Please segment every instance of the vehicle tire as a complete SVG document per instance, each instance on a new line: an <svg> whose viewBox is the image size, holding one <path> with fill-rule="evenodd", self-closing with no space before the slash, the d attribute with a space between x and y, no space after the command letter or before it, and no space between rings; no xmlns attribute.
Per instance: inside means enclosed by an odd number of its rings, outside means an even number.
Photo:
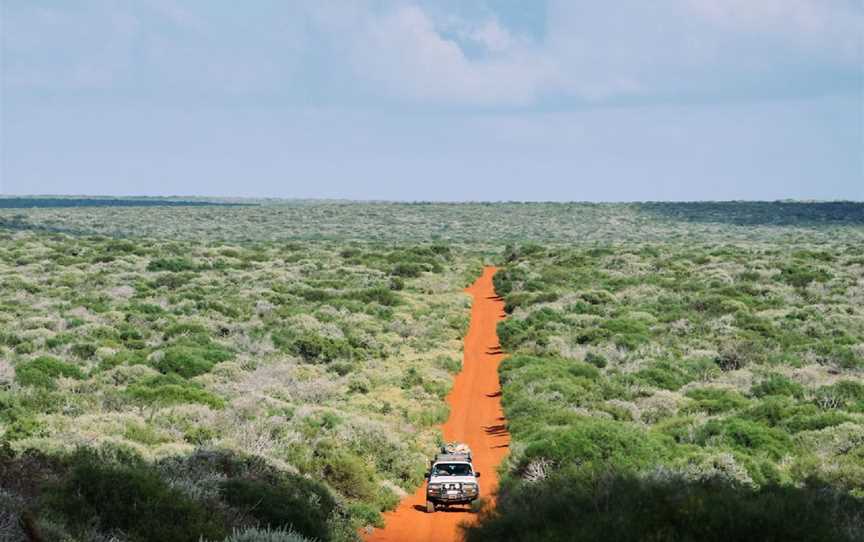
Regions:
<svg viewBox="0 0 864 542"><path fill-rule="evenodd" d="M426 500L426 512L429 513L434 513L435 511L435 506L434 502Z"/></svg>

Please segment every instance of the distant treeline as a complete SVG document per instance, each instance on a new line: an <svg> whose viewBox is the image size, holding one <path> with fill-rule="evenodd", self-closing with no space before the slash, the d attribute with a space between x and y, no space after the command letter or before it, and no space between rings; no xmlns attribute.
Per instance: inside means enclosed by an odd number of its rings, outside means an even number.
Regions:
<svg viewBox="0 0 864 542"><path fill-rule="evenodd" d="M125 199L103 198L0 198L0 208L38 208L61 207L130 207L163 206L171 207L184 206L247 206L252 204L195 200L174 200L154 198L150 199Z"/></svg>
<svg viewBox="0 0 864 542"><path fill-rule="evenodd" d="M636 204L639 210L666 217L670 219L694 222L713 222L740 225L778 225L782 226L843 225L864 225L864 203L849 201L823 202L806 202L788 201L766 202L728 201L730 202L649 202Z"/></svg>

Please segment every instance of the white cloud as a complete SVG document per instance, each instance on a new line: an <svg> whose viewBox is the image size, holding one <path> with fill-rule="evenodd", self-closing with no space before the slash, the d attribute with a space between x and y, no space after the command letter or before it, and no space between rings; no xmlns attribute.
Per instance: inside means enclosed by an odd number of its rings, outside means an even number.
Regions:
<svg viewBox="0 0 864 542"><path fill-rule="evenodd" d="M430 17L418 6L402 6L378 17L370 17L354 40L351 55L352 64L360 76L375 81L392 97L439 101L453 101L476 104L527 104L535 101L550 67L543 58L524 48L506 48L510 41L509 36L499 27L496 35L487 22L478 29L486 40L483 44L493 55L470 60L459 41L444 37Z"/></svg>
<svg viewBox="0 0 864 542"><path fill-rule="evenodd" d="M515 45L513 36L507 29L502 27L497 20L487 20L472 32L471 37L478 42L482 44L488 50L495 53L502 53L511 50Z"/></svg>
<svg viewBox="0 0 864 542"><path fill-rule="evenodd" d="M548 0L546 32L538 41L516 34L492 14L470 21L413 2L395 0L374 5L352 2L351 17L332 3L326 17L319 17L325 39L341 43L354 75L354 83L388 99L466 105L527 105L539 103L545 95L590 100L733 93L769 93L786 86L791 93L806 91L794 86L813 86L812 70L837 69L853 72L862 61L860 29L864 27L864 8L853 0L660 0L654 3L637 0L606 3ZM341 18L344 23L335 28L327 18ZM481 49L481 54L471 54L472 47Z"/></svg>
<svg viewBox="0 0 864 542"><path fill-rule="evenodd" d="M862 62L862 47L864 43L864 5L858 0L688 0L687 6L694 14L705 18L724 30L732 32L744 31L768 34L780 37L790 45L797 45L811 53L827 55L837 62Z"/></svg>
<svg viewBox="0 0 864 542"><path fill-rule="evenodd" d="M414 2L388 2L380 9L374 9L371 3L354 2L348 9L340 9L331 4L313 4L308 7L319 39L328 44L327 49L344 56L351 84L367 95L376 95L402 102L492 106L509 105L527 105L537 102L540 93L553 72L553 65L526 40L516 36L493 19L471 21L458 18L450 14L445 18L438 18ZM469 55L468 47L480 48L479 54Z"/></svg>
<svg viewBox="0 0 864 542"><path fill-rule="evenodd" d="M287 99L324 94L337 102L364 99L465 107L532 106L550 98L587 100L737 93L744 95L777 92L795 93L818 82L819 72L861 73L864 7L859 0L627 0L603 3L572 0L546 0L547 23L529 36L507 26L501 13L479 9L466 16L449 3L430 0L300 0L263 10L220 14L206 2L194 6L172 0L124 1L92 0L50 9L24 3L4 10L4 84L25 90L42 89L159 91L166 95L201 92L234 96L281 93Z"/></svg>

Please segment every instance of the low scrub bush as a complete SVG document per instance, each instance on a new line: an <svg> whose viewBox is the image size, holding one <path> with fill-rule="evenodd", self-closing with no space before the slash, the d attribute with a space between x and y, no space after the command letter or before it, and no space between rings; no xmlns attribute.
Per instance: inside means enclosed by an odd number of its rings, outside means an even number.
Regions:
<svg viewBox="0 0 864 542"><path fill-rule="evenodd" d="M37 435L42 426L37 419L36 413L18 398L9 392L4 391L0 391L0 421L2 421L3 432L0 436L0 440L5 441L13 441Z"/></svg>
<svg viewBox="0 0 864 542"><path fill-rule="evenodd" d="M383 306L391 307L399 304L401 300L398 295L391 289L387 287L377 287L368 289L356 290L348 293L344 296L346 299L357 300L366 303L377 303Z"/></svg>
<svg viewBox="0 0 864 542"><path fill-rule="evenodd" d="M20 385L51 389L56 388L56 379L62 377L80 379L84 377L83 372L76 366L62 361L56 358L48 356L41 356L31 360L20 363L15 367L15 376L16 380Z"/></svg>
<svg viewBox="0 0 864 542"><path fill-rule="evenodd" d="M167 406L186 403L200 403L217 409L224 407L224 400L195 383L181 377L175 373L147 378L131 385L125 390L125 395L134 401L155 406Z"/></svg>
<svg viewBox="0 0 864 542"><path fill-rule="evenodd" d="M165 349L162 357L154 363L154 367L164 374L177 374L186 378L194 377L209 372L215 364L231 359L234 355L227 351L214 345L201 346L195 345L176 345Z"/></svg>
<svg viewBox="0 0 864 542"><path fill-rule="evenodd" d="M626 470L640 468L666 455L664 445L653 436L625 423L589 418L585 418L579 422L567 428L547 428L539 429L525 437L528 442L520 464L524 466L537 459L545 459L559 465L576 465L582 468L606 468L613 467Z"/></svg>
<svg viewBox="0 0 864 542"><path fill-rule="evenodd" d="M750 454L763 454L774 460L779 460L788 454L792 452L792 439L785 431L743 418L730 417L722 420L710 420L697 432L696 441L703 446L728 446L734 449Z"/></svg>
<svg viewBox="0 0 864 542"><path fill-rule="evenodd" d="M80 359L86 360L91 358L95 355L97 350L97 346L91 343L79 343L71 345L70 351L73 355Z"/></svg>
<svg viewBox="0 0 864 542"><path fill-rule="evenodd" d="M781 269L780 278L785 283L798 288L803 288L813 282L826 282L832 278L830 273L822 269L800 266L790 265Z"/></svg>
<svg viewBox="0 0 864 542"><path fill-rule="evenodd" d="M633 378L637 381L655 387L668 390L677 390L695 379L695 375L688 371L686 366L679 361L661 361L649 367L642 369L633 374Z"/></svg>
<svg viewBox="0 0 864 542"><path fill-rule="evenodd" d="M374 501L377 493L377 488L374 473L360 458L346 453L339 453L326 458L322 467L323 474L325 480L342 494L361 501Z"/></svg>
<svg viewBox="0 0 864 542"><path fill-rule="evenodd" d="M308 332L297 335L290 333L274 332L273 337L274 344L282 350L298 356L307 362L330 362L337 359L352 359L354 351L347 340L327 337Z"/></svg>
<svg viewBox="0 0 864 542"><path fill-rule="evenodd" d="M741 409L747 406L749 402L744 396L737 392L723 389L707 388L696 389L688 390L685 395L694 400L694 403L684 409L687 412L704 412L710 415L718 414L730 411Z"/></svg>
<svg viewBox="0 0 864 542"><path fill-rule="evenodd" d="M274 528L254 528L235 529L233 533L226 538L223 542L313 542L311 539L307 538L295 531L290 529Z"/></svg>
<svg viewBox="0 0 864 542"><path fill-rule="evenodd" d="M800 398L804 396L804 390L803 386L785 376L778 374L773 374L751 388L751 393L757 397L763 397L771 395L779 395Z"/></svg>
<svg viewBox="0 0 864 542"><path fill-rule="evenodd" d="M175 272L173 273L184 271L193 271L197 269L196 264L191 260L184 258L157 258L149 262L147 266L147 271L153 272L166 271Z"/></svg>

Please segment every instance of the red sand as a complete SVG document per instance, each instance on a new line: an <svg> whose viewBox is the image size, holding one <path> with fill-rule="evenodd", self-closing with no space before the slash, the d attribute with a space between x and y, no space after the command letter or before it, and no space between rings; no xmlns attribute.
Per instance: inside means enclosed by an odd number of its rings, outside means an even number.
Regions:
<svg viewBox="0 0 864 542"><path fill-rule="evenodd" d="M486 267L480 277L465 291L474 297L469 329L464 341L463 369L455 378L453 388L446 399L451 409L449 418L442 428L445 440L464 442L471 447L475 469L480 472L481 496L491 502L491 495L498 485L496 469L506 454L510 439L506 427L500 402L500 386L497 369L502 359L496 329L497 322L504 318L503 302L495 295L492 278L496 271L495 267ZM425 512L425 482L414 494L406 497L394 511L384 514L385 528L376 530L363 538L368 542L447 542L461 540L461 533L457 525L464 522L473 522L477 516L465 507L454 507L449 511L440 510L430 514Z"/></svg>

